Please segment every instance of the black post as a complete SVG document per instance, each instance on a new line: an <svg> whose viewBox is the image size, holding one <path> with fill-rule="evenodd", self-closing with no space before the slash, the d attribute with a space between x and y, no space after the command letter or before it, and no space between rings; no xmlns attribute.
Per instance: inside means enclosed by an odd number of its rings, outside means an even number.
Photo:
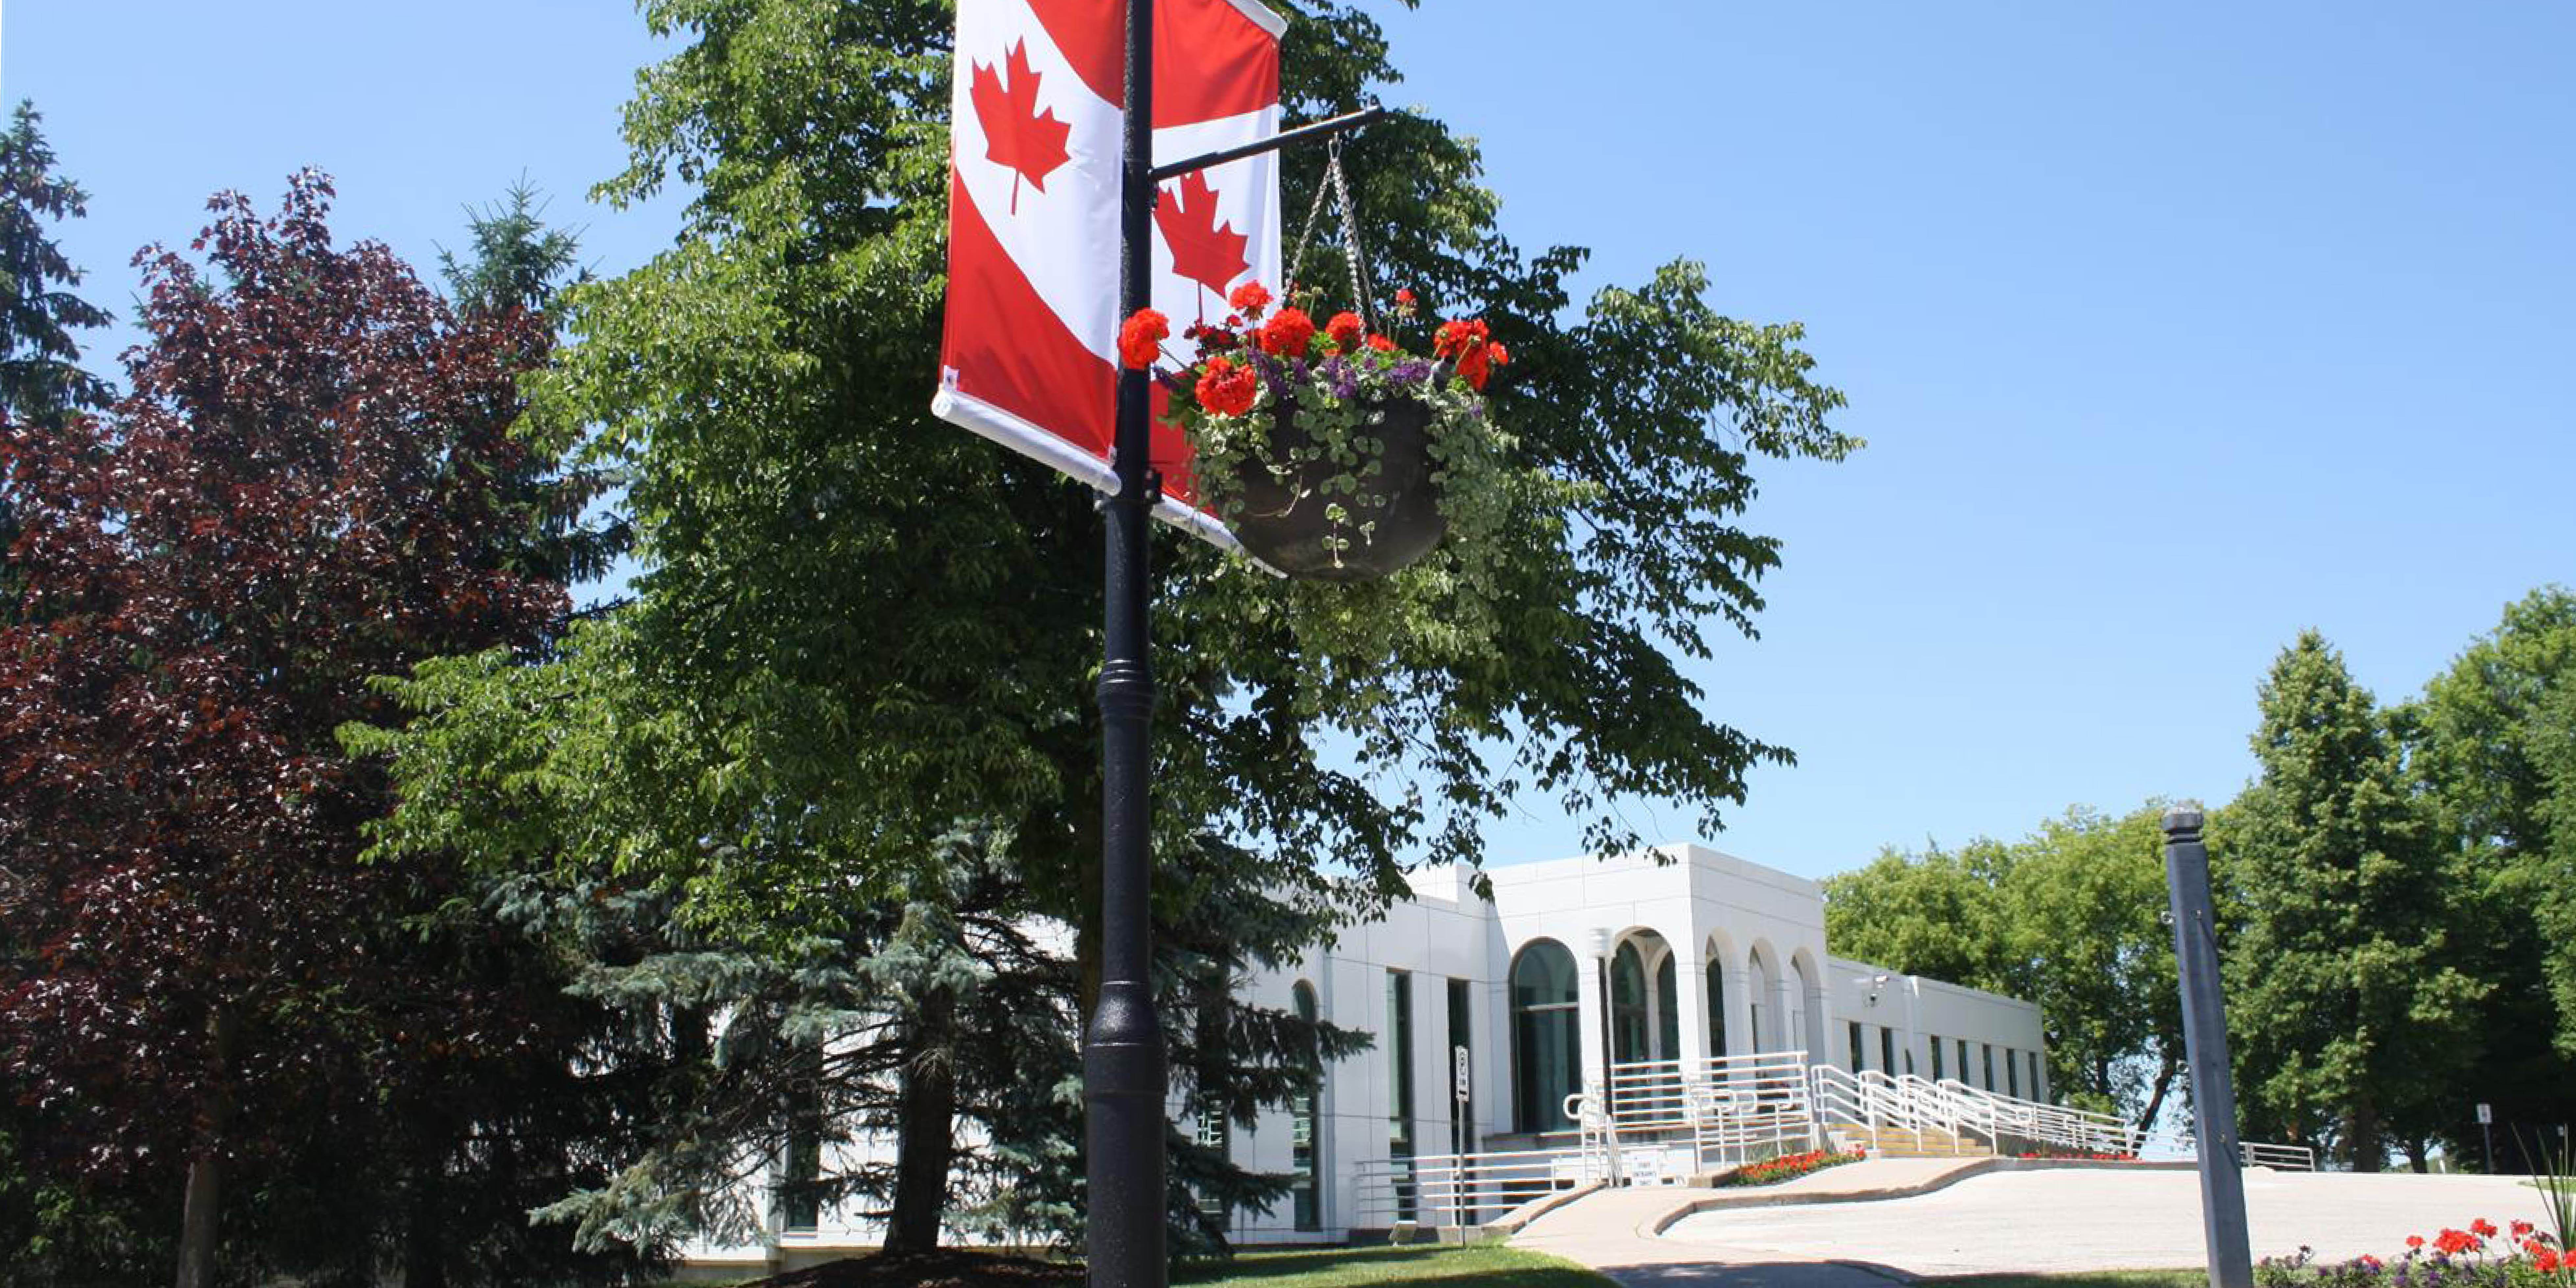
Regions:
<svg viewBox="0 0 2576 1288"><path fill-rule="evenodd" d="M2170 903L2179 972L2198 1151L2210 1285L2214 1288L2252 1288L2253 1282L2239 1140L2218 961L2207 852L2202 840L2203 814L2195 803L2168 810L2162 819Z"/></svg>
<svg viewBox="0 0 2576 1288"><path fill-rule="evenodd" d="M1149 522L1160 484L1149 468L1149 374L1122 366L1118 377L1113 465L1119 489L1106 503L1105 662L1098 687L1104 738L1103 881L1100 930L1101 982L1084 1049L1088 1279L1093 1288L1162 1288L1166 1281L1165 1220L1166 1054L1150 981L1149 726L1154 693L1148 652ZM1120 319L1150 303L1152 0L1127 0L1120 232Z"/></svg>

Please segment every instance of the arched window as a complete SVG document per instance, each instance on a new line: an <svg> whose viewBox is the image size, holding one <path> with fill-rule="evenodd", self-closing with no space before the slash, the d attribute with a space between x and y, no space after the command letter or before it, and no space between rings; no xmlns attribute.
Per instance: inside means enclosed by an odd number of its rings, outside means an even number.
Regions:
<svg viewBox="0 0 2576 1288"><path fill-rule="evenodd" d="M1514 958L1510 973L1515 1116L1517 1129L1524 1132L1557 1131L1574 1126L1565 1112L1563 1101L1578 1090L1580 1039L1576 965L1572 954L1560 944L1542 939L1526 945Z"/></svg>
<svg viewBox="0 0 2576 1288"><path fill-rule="evenodd" d="M1319 1068L1319 1091L1297 1097L1292 1106L1293 1196L1294 1228L1303 1232L1322 1229L1320 1204L1322 1167L1319 1108L1321 1077L1329 1072L1329 1065ZM1292 1003L1297 1019L1311 1025L1318 1019L1317 997L1311 985L1301 979L1292 988Z"/></svg>
<svg viewBox="0 0 2576 1288"><path fill-rule="evenodd" d="M1647 995L1647 977L1639 947L1633 939L1621 943L1611 964L1612 1063L1623 1064L1652 1059L1650 1047L1651 1017Z"/></svg>

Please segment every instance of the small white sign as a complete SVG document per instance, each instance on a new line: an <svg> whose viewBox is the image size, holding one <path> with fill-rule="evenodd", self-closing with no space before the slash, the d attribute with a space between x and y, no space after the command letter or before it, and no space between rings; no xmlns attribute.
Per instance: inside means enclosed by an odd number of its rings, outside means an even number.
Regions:
<svg viewBox="0 0 2576 1288"><path fill-rule="evenodd" d="M1464 1045L1453 1046L1454 1091L1455 1097L1462 1102L1470 1098L1471 1083L1470 1066L1470 1049Z"/></svg>
<svg viewBox="0 0 2576 1288"><path fill-rule="evenodd" d="M2481 1125L2491 1125L2493 1120L2491 1103L2480 1103L2476 1106L2477 1120Z"/></svg>

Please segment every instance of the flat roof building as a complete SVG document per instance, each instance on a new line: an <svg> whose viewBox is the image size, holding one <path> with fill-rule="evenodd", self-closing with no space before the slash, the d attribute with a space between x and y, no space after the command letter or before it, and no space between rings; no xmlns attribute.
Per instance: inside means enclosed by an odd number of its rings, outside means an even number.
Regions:
<svg viewBox="0 0 2576 1288"><path fill-rule="evenodd" d="M1603 860L1576 858L1487 869L1491 901L1474 894L1471 873L1443 866L1414 873L1411 894L1290 968L1258 972L1239 989L1247 1001L1375 1034L1375 1048L1330 1065L1316 1102L1270 1111L1251 1129L1210 1129L1240 1166L1294 1178L1293 1201L1228 1216L1238 1243L1327 1242L1410 1215L1412 1159L1577 1150L1576 1097L1622 1086L1699 1091L1760 1066L1795 1088L1805 1132L1822 1133L1823 1109L1808 1110L1809 1065L1959 1083L2033 1101L2047 1099L2041 1016L2032 1003L1837 957L1829 951L1819 884L1691 843ZM811 1230L777 1228L768 1249L691 1249L698 1263L795 1263L876 1242L875 1230L822 1212ZM883 1141L851 1144L852 1157L883 1155Z"/></svg>

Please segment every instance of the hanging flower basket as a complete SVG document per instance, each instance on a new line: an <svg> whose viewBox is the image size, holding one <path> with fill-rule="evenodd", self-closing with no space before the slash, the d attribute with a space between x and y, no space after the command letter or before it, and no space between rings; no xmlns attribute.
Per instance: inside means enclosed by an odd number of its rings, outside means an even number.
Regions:
<svg viewBox="0 0 2576 1288"><path fill-rule="evenodd" d="M1270 292L1250 282L1229 297L1234 310L1221 323L1194 325L1184 334L1197 352L1187 364L1167 364L1168 419L1190 435L1200 495L1254 558L1292 578L1347 582L1383 579L1432 553L1448 532L1452 505L1493 503L1502 486L1500 459L1481 393L1492 370L1510 361L1479 321L1451 321L1439 326L1430 356L1417 356L1346 311L1319 328L1294 304L1270 314ZM1155 366L1169 326L1160 314L1146 309L1127 321L1121 333L1122 357L1133 367ZM1399 291L1399 317L1410 317L1411 295Z"/></svg>

